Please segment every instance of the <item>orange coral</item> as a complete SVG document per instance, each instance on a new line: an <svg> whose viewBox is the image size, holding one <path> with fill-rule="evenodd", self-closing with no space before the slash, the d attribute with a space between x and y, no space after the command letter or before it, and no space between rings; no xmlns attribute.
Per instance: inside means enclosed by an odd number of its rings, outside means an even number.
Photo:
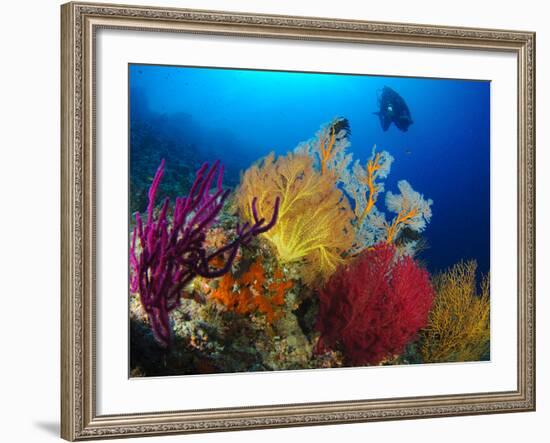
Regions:
<svg viewBox="0 0 550 443"><path fill-rule="evenodd" d="M399 194L394 194L389 191L386 195L386 207L397 214L391 224L385 223L384 227L386 231L386 243L388 244L395 240L398 233L406 226L417 232L422 232L430 220L432 215L431 206L434 202L430 199L424 199L423 195L415 191L407 181L403 180L398 182Z"/></svg>
<svg viewBox="0 0 550 443"><path fill-rule="evenodd" d="M380 190L380 186L376 184L378 173L382 166L381 162L382 158L381 153L374 153L374 158L369 159L366 166L366 174L361 177L357 177L359 182L367 186L368 192L368 198L367 203L361 212L359 212L359 208L356 204L355 214L357 219L357 223L360 227L366 217L372 209L376 202L378 194ZM356 191L354 191L354 200L358 202L358 197Z"/></svg>
<svg viewBox="0 0 550 443"><path fill-rule="evenodd" d="M389 244L394 240L395 236L400 229L404 226L410 224L413 219L419 214L419 209L415 207L411 207L413 208L404 209L398 213L391 224L385 226L386 232L386 243Z"/></svg>
<svg viewBox="0 0 550 443"><path fill-rule="evenodd" d="M334 146L335 148L336 135L334 126L330 126L330 127L320 133L319 136L318 146L321 165L321 173L324 174L327 172L327 163L335 153Z"/></svg>
<svg viewBox="0 0 550 443"><path fill-rule="evenodd" d="M321 174L324 175L330 172L338 181L351 159L351 154L347 155L345 151L349 145L349 136L351 132L348 119L343 117L337 117L327 124L322 126L313 139L298 146L296 152L300 152L308 154L312 158L318 158Z"/></svg>
<svg viewBox="0 0 550 443"><path fill-rule="evenodd" d="M351 132L349 125L349 121L343 117L337 117L328 123L321 126L315 137L305 142L300 143L296 148L294 152L308 155L314 159L316 169L320 171L321 175L330 174L339 180L353 156L345 153L350 144L349 139Z"/></svg>
<svg viewBox="0 0 550 443"><path fill-rule="evenodd" d="M330 170L323 175L316 171L313 166L313 159L306 155L290 153L275 160L273 153L265 158L261 164L252 166L244 174L237 195L237 203L245 218L249 221L253 220L250 209L252 200L257 197L256 204L259 217L269 219L276 197L280 200L279 212L276 225L262 235L274 245L280 262L285 263L295 262L302 264L302 278L308 283L323 281L343 262L343 256L351 246L354 238L351 222L353 215L348 202L336 185L336 179Z"/></svg>
<svg viewBox="0 0 550 443"><path fill-rule="evenodd" d="M249 269L238 278L234 278L230 273L226 274L219 280L218 287L210 291L210 296L228 309L240 314L246 315L257 311L265 315L268 323L271 324L280 317L281 313L280 307L284 305L286 292L293 287L293 282L289 280L285 280L284 274L280 269L276 269L270 282L267 281L264 268L259 260L249 266Z"/></svg>

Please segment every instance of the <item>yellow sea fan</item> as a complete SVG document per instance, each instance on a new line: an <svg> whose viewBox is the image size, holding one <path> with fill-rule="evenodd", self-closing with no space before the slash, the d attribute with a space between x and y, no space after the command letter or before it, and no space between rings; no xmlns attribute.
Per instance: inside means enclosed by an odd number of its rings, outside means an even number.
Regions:
<svg viewBox="0 0 550 443"><path fill-rule="evenodd" d="M421 352L424 362L452 362L479 361L489 349L490 335L490 316L489 277L484 277L482 282L480 295L476 293L476 271L477 265L475 261L470 261L458 263L445 272L434 277L433 282L437 294L430 314L428 326L423 332L423 338Z"/></svg>
<svg viewBox="0 0 550 443"><path fill-rule="evenodd" d="M240 187L237 192L237 203L244 217L249 221L254 221L251 209L252 201L255 197L258 216L270 220L276 197L280 198L280 204L277 222L273 228L263 234L275 247L279 261L283 263L302 262L302 277L308 284L328 277L343 260L343 254L352 246L353 236L351 221L353 215L347 201L336 185L336 178L327 170L324 175L316 171L313 166L313 159L306 155L289 153L285 156L275 159L274 154L270 154L260 163L249 168L243 175Z"/></svg>

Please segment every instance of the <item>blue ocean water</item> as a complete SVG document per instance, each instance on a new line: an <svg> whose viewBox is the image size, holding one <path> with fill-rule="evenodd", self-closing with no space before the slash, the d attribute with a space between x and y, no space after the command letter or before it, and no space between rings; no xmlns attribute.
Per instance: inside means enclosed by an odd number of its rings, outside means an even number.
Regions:
<svg viewBox="0 0 550 443"><path fill-rule="evenodd" d="M341 116L348 119L351 129L351 153L364 164L376 143L378 150L388 150L395 159L384 188L397 193L397 182L405 178L417 192L434 201L432 219L423 235L429 246L419 257L432 273L446 269L461 260L477 259L479 273L488 273L490 263L490 82L460 80L244 70L142 65L134 64L129 66L131 165L130 180L139 173L138 168L147 169L144 176L151 177L159 163L144 160L143 141L154 130L153 142L162 144L164 151L174 150L192 170L203 161L221 160L227 167L225 183L233 187L239 181L239 173L255 161L273 151L279 155L293 150L298 143L312 138L321 125ZM414 122L405 133L393 125L385 133L375 112L378 108L378 93L385 86L392 88L403 97L409 108ZM378 206L388 214L380 197ZM137 202L137 209L142 210L143 203Z"/></svg>

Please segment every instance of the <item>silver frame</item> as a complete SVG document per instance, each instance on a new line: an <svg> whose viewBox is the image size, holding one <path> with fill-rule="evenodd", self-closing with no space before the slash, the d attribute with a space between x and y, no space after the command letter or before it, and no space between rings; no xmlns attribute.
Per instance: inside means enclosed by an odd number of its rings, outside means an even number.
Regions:
<svg viewBox="0 0 550 443"><path fill-rule="evenodd" d="M61 58L62 85L61 228L62 245L61 360L61 436L70 441L103 438L296 426L525 411L535 410L535 34L531 32L372 22L319 18L262 15L245 13L142 7L73 2L61 6L62 27ZM95 33L101 28L308 40L383 44L435 48L455 48L511 52L517 55L518 83L517 87L518 101L518 270L518 372L517 389L513 391L376 400L346 401L184 411L98 416L95 407L95 217L95 144L94 131L95 100L94 51Z"/></svg>

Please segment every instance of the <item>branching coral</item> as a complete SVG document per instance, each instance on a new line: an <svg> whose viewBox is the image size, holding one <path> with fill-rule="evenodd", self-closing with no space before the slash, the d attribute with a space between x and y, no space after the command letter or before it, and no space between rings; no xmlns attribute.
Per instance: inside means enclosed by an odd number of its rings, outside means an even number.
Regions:
<svg viewBox="0 0 550 443"><path fill-rule="evenodd" d="M378 210L376 206L379 194L384 191L384 184L380 181L388 176L394 159L387 151L376 152L376 144L364 168L357 159L352 169L344 169L340 179L346 193L352 200L355 217L353 224L355 231L355 240L351 253L356 254L361 252L364 248L372 246L385 238L386 230L386 221L384 213Z"/></svg>
<svg viewBox="0 0 550 443"><path fill-rule="evenodd" d="M334 273L325 286L319 293L320 309L316 328L320 333L318 351L329 349L341 349L349 365L373 365L403 352L405 346L414 339L420 329L425 326L434 295L427 271L423 269L409 256L397 258L394 246L381 243L359 255L353 262Z"/></svg>
<svg viewBox="0 0 550 443"><path fill-rule="evenodd" d="M273 153L258 164L253 166L244 173L237 195L237 203L241 212L247 220L252 220L251 203L257 194L257 212L262 219L273 206L275 199L281 199L277 224L263 235L275 246L279 262L284 263L302 263L302 277L307 284L317 283L330 275L343 260L343 256L353 243L351 220L353 216L348 203L336 185L335 177L331 173L321 174L314 169L312 158L306 155L290 153L275 160Z"/></svg>
<svg viewBox="0 0 550 443"><path fill-rule="evenodd" d="M483 280L481 286L481 294L477 294L476 287L476 271L477 265L475 261L470 261L459 263L445 272L434 277L433 282L437 294L429 318L428 326L423 332L421 351L424 362L449 362L478 361L489 351L490 333L490 313L489 280L486 276Z"/></svg>
<svg viewBox="0 0 550 443"><path fill-rule="evenodd" d="M251 265L248 270L238 278L233 277L230 273L224 275L218 283L218 287L214 289L210 292L210 296L225 306L227 310L231 310L240 314L249 314L257 311L265 315L268 323L270 324L280 316L280 312L279 308L284 304L286 292L294 286L291 280L286 280L282 271L278 267L273 273L272 277L267 277L263 266L260 259Z"/></svg>
<svg viewBox="0 0 550 443"><path fill-rule="evenodd" d="M390 191L386 193L386 206L391 211L397 213L391 224L386 224L386 241L388 244L393 242L401 230L406 226L417 232L422 232L426 227L432 216L431 206L433 203L432 199L425 200L423 196L412 188L410 184L405 180L398 181L399 194L394 194Z"/></svg>
<svg viewBox="0 0 550 443"><path fill-rule="evenodd" d="M136 213L136 225L132 234L130 250L130 290L139 294L140 300L147 314L155 338L161 347L169 347L171 340L171 331L168 313L179 305L184 287L197 275L207 278L219 277L228 272L240 246L248 244L252 238L271 229L276 224L279 200L275 199L269 224L256 213L256 200L252 198L250 211L251 215L250 222L236 228L236 239L211 252L207 251L205 244L206 231L215 220L223 206L229 191L223 191L221 184L223 170L218 171L218 161L210 169L206 163L199 169L188 196L177 198L169 221L170 200L167 196L159 211L155 214L155 197L164 172L164 159L158 168L148 193L147 222L144 224L139 213ZM211 185L218 172L218 185L216 192L211 194ZM221 266L214 268L210 265L214 262L221 262Z"/></svg>
<svg viewBox="0 0 550 443"><path fill-rule="evenodd" d="M353 154L345 152L350 145L349 139L350 131L348 119L340 117L321 127L314 138L298 145L294 152L300 155L305 154L314 160L313 167L323 175L331 173L335 180L341 185L353 208L354 217L352 221L355 236L352 246L348 252L352 255L356 255L366 248L371 247L378 242L384 240L388 243L395 243L404 227L408 227L416 233L422 232L431 218L431 208L432 200L426 200L404 180L398 183L400 194L395 195L390 192L386 193L386 204L389 210L398 213L391 223L387 222L384 213L376 207L379 196L384 190L383 180L388 176L394 159L388 151L377 152L374 146L370 157L364 166L357 159L350 168ZM417 251L416 246L422 244L418 241L407 241L399 245L400 255L411 255Z"/></svg>
<svg viewBox="0 0 550 443"><path fill-rule="evenodd" d="M377 201L378 195L384 191L384 185L379 180L387 177L390 171L394 158L386 151L376 152L376 144L373 148L371 156L363 168L358 160L354 163L353 168L351 173L346 170L344 184L344 188L349 195L353 197L354 203L354 211L356 218L355 224L360 227L374 207Z"/></svg>
<svg viewBox="0 0 550 443"><path fill-rule="evenodd" d="M324 175L330 172L338 179L347 167L353 155L345 153L350 144L349 139L351 132L348 120L342 117L337 117L327 124L323 125L311 140L301 143L297 146L295 152L298 154L304 154L308 155L314 159L314 167Z"/></svg>
<svg viewBox="0 0 550 443"><path fill-rule="evenodd" d="M363 223L359 227L355 221L353 225L355 229L355 238L353 246L350 253L355 256L365 249L373 246L386 238L386 227L387 223L384 213L374 206L367 216Z"/></svg>

